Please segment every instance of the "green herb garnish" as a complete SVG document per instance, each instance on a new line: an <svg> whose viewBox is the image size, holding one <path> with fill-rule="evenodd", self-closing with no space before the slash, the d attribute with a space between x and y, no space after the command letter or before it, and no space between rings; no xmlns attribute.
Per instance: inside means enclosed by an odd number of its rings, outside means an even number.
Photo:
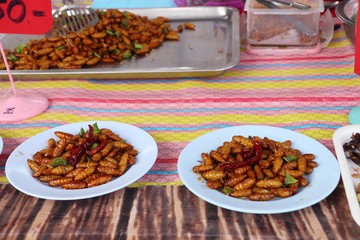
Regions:
<svg viewBox="0 0 360 240"><path fill-rule="evenodd" d="M19 60L19 58L12 54L11 54L7 56L7 60L15 62Z"/></svg>
<svg viewBox="0 0 360 240"><path fill-rule="evenodd" d="M97 124L97 122L96 122L92 125L93 129L93 133L96 134L100 133L100 130Z"/></svg>
<svg viewBox="0 0 360 240"><path fill-rule="evenodd" d="M131 52L129 51L131 50L128 50L124 53L123 58L124 59L130 59L132 56Z"/></svg>
<svg viewBox="0 0 360 240"><path fill-rule="evenodd" d="M117 55L121 53L121 51L120 50L116 48L116 49L113 50L113 53Z"/></svg>
<svg viewBox="0 0 360 240"><path fill-rule="evenodd" d="M15 52L18 53L22 53L23 50L26 45L24 44L20 44L16 47Z"/></svg>
<svg viewBox="0 0 360 240"><path fill-rule="evenodd" d="M129 26L129 24L127 20L126 19L122 19L121 24L123 27L128 28Z"/></svg>
<svg viewBox="0 0 360 240"><path fill-rule="evenodd" d="M291 162L299 160L298 159L298 157L294 155L290 155L282 158L288 162Z"/></svg>
<svg viewBox="0 0 360 240"><path fill-rule="evenodd" d="M119 34L117 31L114 30L107 30L106 33L111 36L117 36L118 38Z"/></svg>
<svg viewBox="0 0 360 240"><path fill-rule="evenodd" d="M287 173L289 172L285 171L285 186L289 186L298 182L298 180L294 178L294 177Z"/></svg>
<svg viewBox="0 0 360 240"><path fill-rule="evenodd" d="M143 49L143 45L141 44L139 44L135 42L134 45L135 49L138 50Z"/></svg>
<svg viewBox="0 0 360 240"><path fill-rule="evenodd" d="M94 52L92 54L97 57L100 58L102 57L98 54L99 53Z"/></svg>
<svg viewBox="0 0 360 240"><path fill-rule="evenodd" d="M56 167L61 165L66 166L69 164L68 161L67 161L62 158L57 158L55 159L54 159L53 163L53 167Z"/></svg>
<svg viewBox="0 0 360 240"><path fill-rule="evenodd" d="M80 132L79 130L79 134L82 138L86 132L85 131L81 126Z"/></svg>
<svg viewBox="0 0 360 240"><path fill-rule="evenodd" d="M222 190L223 193L227 195L229 195L235 191L235 190L229 187L224 187Z"/></svg>

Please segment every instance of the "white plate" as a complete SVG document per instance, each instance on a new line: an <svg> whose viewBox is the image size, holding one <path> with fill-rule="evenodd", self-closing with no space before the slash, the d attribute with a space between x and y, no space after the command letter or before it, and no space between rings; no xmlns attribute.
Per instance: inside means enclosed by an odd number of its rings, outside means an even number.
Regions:
<svg viewBox="0 0 360 240"><path fill-rule="evenodd" d="M3 141L0 135L0 155L2 153L3 147Z"/></svg>
<svg viewBox="0 0 360 240"><path fill-rule="evenodd" d="M72 200L90 198L106 194L120 189L134 182L148 172L155 162L158 153L158 149L155 141L150 135L141 129L134 126L117 122L104 121L93 121L89 122L81 122L69 124L53 128L38 134L24 142L13 151L6 162L5 170L7 178L12 185L20 191L32 196L45 199L58 200ZM27 159L32 158L33 154L47 146L48 139L52 137L55 138L54 131L61 131L75 134L79 132L81 127L86 130L89 126L97 122L99 128L106 128L110 129L136 148L139 153L136 158L136 163L123 175L105 184L96 187L76 190L66 190L49 186L32 177L32 173L27 164Z"/></svg>
<svg viewBox="0 0 360 240"><path fill-rule="evenodd" d="M216 130L199 137L186 146L180 155L178 163L178 171L181 179L186 187L196 195L206 201L223 208L246 213L269 214L289 212L305 208L317 203L327 197L336 187L340 178L340 173L339 166L335 157L325 146L313 139L302 134L281 128L267 126L245 125ZM307 176L309 183L307 187L301 188L297 194L288 198L283 199L277 198L273 200L261 202L235 198L226 195L218 191L210 189L206 186L205 181L199 181L198 176L191 170L194 166L199 164L200 156L202 152L209 152L214 149L223 144L224 141L230 141L234 135L267 137L280 142L287 140L292 140L292 147L298 149L303 153L312 153L316 155L315 161L318 162L318 166L311 174Z"/></svg>
<svg viewBox="0 0 360 240"><path fill-rule="evenodd" d="M333 135L333 141L335 148L336 153L340 167L341 173L342 178L351 213L353 218L358 225L360 225L360 205L357 199L355 188L360 181L360 179L352 177L352 173L360 173L360 166L356 165L352 160L346 158L343 148L343 144L350 141L353 133L360 132L360 124L356 125L350 125L342 127L336 130ZM357 168L358 172L355 172Z"/></svg>

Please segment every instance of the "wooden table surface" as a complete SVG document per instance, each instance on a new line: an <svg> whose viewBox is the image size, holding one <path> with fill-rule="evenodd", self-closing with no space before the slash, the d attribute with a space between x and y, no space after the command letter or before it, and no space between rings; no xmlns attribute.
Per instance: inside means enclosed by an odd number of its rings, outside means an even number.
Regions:
<svg viewBox="0 0 360 240"><path fill-rule="evenodd" d="M276 126L301 133L317 140L334 153L332 134L336 129L349 124L348 115L352 108L360 105L360 78L353 73L354 59L354 50L341 27L336 29L332 42L318 54L293 56L256 56L242 51L239 64L222 75L210 78L122 80L50 80L46 79L15 81L19 93L38 93L48 98L51 106L42 114L28 120L0 124L0 132L4 145L0 160L0 239L271 239L360 239L360 228L352 218L342 182L336 188L331 194L315 205L293 212L278 214L251 214L227 210L208 203L196 196L183 185L177 171L177 159L183 148L191 141L207 132L226 127L253 124ZM81 200L54 201L41 199L24 194L11 185L5 175L5 165L10 155L20 144L38 133L54 127L73 122L101 120L117 121L134 125L148 132L158 144L159 156L151 170L130 186L102 196ZM9 81L0 81L0 89L2 93L10 91Z"/></svg>

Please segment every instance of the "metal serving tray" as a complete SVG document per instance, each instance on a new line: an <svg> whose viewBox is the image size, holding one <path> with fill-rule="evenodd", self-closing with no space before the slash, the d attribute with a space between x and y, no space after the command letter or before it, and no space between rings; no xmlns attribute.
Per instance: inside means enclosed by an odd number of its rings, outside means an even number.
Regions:
<svg viewBox="0 0 360 240"><path fill-rule="evenodd" d="M103 63L90 68L79 69L75 70L54 69L46 70L13 70L12 73L15 80L20 79L122 79L167 78L196 77L209 77L219 75L238 64L240 58L239 13L237 9L226 7L185 7L181 8L164 8L142 9L135 9L127 10L136 14L153 18L160 16L171 18L171 24L175 29L179 24L190 22L196 24L196 31L184 30L180 35L180 41L165 41L162 46L153 51L147 56L126 61L122 63ZM3 47L12 50L21 43L25 43L29 40L44 37L37 35L5 35L2 39ZM7 71L3 69L0 73L0 80L8 80Z"/></svg>

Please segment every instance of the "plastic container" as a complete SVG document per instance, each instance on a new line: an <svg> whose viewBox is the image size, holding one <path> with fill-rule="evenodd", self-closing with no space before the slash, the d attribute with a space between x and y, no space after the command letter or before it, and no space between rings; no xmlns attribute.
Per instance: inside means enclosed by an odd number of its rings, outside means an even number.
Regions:
<svg viewBox="0 0 360 240"><path fill-rule="evenodd" d="M248 44L266 46L309 46L318 44L319 36L320 13L324 11L324 5L323 0L296 0L296 2L311 7L304 10L296 7L278 3L277 0L247 0L244 9L247 13L247 36ZM291 0L285 0L292 4L295 2Z"/></svg>

